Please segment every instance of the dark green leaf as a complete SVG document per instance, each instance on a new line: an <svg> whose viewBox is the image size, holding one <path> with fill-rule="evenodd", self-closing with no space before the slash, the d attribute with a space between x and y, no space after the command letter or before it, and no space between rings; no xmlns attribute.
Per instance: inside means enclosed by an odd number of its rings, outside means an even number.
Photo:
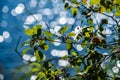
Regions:
<svg viewBox="0 0 120 80"><path fill-rule="evenodd" d="M40 34L41 36L41 31L42 33L41 29L38 29L37 32L38 37Z"/></svg>
<svg viewBox="0 0 120 80"><path fill-rule="evenodd" d="M30 47L32 47L33 46L35 42L33 41L34 40L30 41Z"/></svg>
<svg viewBox="0 0 120 80"><path fill-rule="evenodd" d="M43 67L48 70L49 69L49 65L48 61L47 61L43 63Z"/></svg>
<svg viewBox="0 0 120 80"><path fill-rule="evenodd" d="M99 30L102 32L104 30L102 26L99 26Z"/></svg>
<svg viewBox="0 0 120 80"><path fill-rule="evenodd" d="M108 24L108 20L106 19L102 19L102 22L100 23L104 24Z"/></svg>
<svg viewBox="0 0 120 80"><path fill-rule="evenodd" d="M44 55L41 53L43 52L41 52L37 50L36 49L35 55L38 62L42 62L44 58Z"/></svg>
<svg viewBox="0 0 120 80"><path fill-rule="evenodd" d="M66 4L64 6L66 10L68 10L72 7L71 6L70 7L68 3L64 3Z"/></svg>

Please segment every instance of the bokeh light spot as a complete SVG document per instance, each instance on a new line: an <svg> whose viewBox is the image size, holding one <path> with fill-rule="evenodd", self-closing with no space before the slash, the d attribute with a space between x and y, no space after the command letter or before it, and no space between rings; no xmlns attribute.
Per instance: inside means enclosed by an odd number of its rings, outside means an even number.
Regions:
<svg viewBox="0 0 120 80"><path fill-rule="evenodd" d="M82 51L84 49L80 46L82 45L77 45L76 48L78 51Z"/></svg>
<svg viewBox="0 0 120 80"><path fill-rule="evenodd" d="M67 23L67 21L65 17L61 17L59 20L59 24L63 25Z"/></svg>
<svg viewBox="0 0 120 80"><path fill-rule="evenodd" d="M4 13L7 13L9 10L8 6L6 4L2 9L3 14Z"/></svg>
<svg viewBox="0 0 120 80"><path fill-rule="evenodd" d="M114 73L118 73L119 72L119 68L115 66L112 68L112 70Z"/></svg>
<svg viewBox="0 0 120 80"><path fill-rule="evenodd" d="M8 31L4 31L3 34L4 39L5 38L9 38L10 37L10 33Z"/></svg>
<svg viewBox="0 0 120 80"><path fill-rule="evenodd" d="M20 2L16 8L15 7L15 12L18 14L24 13L23 12L25 8L25 6L21 3Z"/></svg>
<svg viewBox="0 0 120 80"><path fill-rule="evenodd" d="M64 67L70 64L68 61L69 60L59 60L58 63L59 66L63 66Z"/></svg>
<svg viewBox="0 0 120 80"><path fill-rule="evenodd" d="M0 43L4 41L3 35L2 37L0 34Z"/></svg>
<svg viewBox="0 0 120 80"><path fill-rule="evenodd" d="M7 21L3 20L2 20L0 24L1 27L6 27L8 25Z"/></svg>

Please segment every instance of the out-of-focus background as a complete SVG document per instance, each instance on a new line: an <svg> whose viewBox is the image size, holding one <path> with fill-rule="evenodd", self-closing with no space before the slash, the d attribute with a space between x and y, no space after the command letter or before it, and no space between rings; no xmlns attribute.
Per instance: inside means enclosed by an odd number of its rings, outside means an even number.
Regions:
<svg viewBox="0 0 120 80"><path fill-rule="evenodd" d="M70 11L66 11L64 8L64 3L63 5L62 0L15 0L0 0L0 80L35 80L35 78L36 76L31 74L29 66L27 65L27 61L34 61L36 60L34 56L28 55L24 55L22 60L21 58L15 51L17 44L18 40L20 39L19 43L17 48L20 54L22 53L22 48L21 50L20 45L25 39L26 41L27 37L24 33L25 28L29 28L35 26L39 24L43 24L42 25L43 30L49 29L51 32L57 34L58 30L62 27L66 25L67 25L71 28L73 27L70 27L74 24L73 30L71 31L75 31L77 33L78 30L76 29L80 28L80 21L84 20L84 25L86 25L86 23L85 16L81 15L82 14L77 15L77 18L80 20L75 20L75 18L73 18ZM46 54L53 57L61 57L68 54L64 46L66 46L63 44L54 42L53 45L49 44L50 45L50 49L48 50L49 54ZM112 34L112 25L105 25L105 29L104 34ZM85 50L78 44L74 45L74 46L78 52L82 53ZM100 24L100 20L107 17L104 16L99 14L94 15L98 17L95 17ZM58 61L58 65L61 66L66 66L68 63L68 61ZM110 41L112 37L119 38L117 37L108 35L107 41ZM109 19L109 23L113 23L112 19L107 18ZM108 54L108 51L103 51L103 52ZM60 41L58 38L57 41ZM96 21L93 22L96 23ZM77 0L80 1L82 0Z"/></svg>
<svg viewBox="0 0 120 80"><path fill-rule="evenodd" d="M24 33L24 29L30 27L34 26L38 24L42 24L43 25L43 29L47 29L46 24L47 23L51 27L51 31L58 31L61 27L62 26L67 24L69 25L73 25L75 21L74 18L71 17L71 14L64 9L64 5L61 1L63 0L16 0L18 1L12 0L0 0L0 80L19 80L21 76L23 80L34 80L34 74L30 79L28 78L24 78L23 73L25 74L25 70L27 72L28 67L26 67L26 60L30 59L29 58L29 55L26 55L23 61L20 57L15 51L17 43L21 35L21 38L20 43L26 39L26 35ZM54 56L56 50L53 50L52 52L51 50L51 54ZM18 50L21 53L22 50L19 47L21 45L18 45ZM54 43L54 46L58 46L61 44L59 43ZM66 51L64 50L62 51L66 53ZM34 60L34 56L33 58L30 60ZM62 48L58 51L60 52L60 51ZM20 69L23 68L25 69Z"/></svg>

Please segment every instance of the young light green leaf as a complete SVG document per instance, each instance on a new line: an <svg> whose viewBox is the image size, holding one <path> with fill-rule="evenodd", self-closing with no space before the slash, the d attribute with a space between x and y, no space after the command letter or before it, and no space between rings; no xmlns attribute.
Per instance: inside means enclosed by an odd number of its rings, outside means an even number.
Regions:
<svg viewBox="0 0 120 80"><path fill-rule="evenodd" d="M73 56L77 56L77 54L75 51L73 52L72 53Z"/></svg>
<svg viewBox="0 0 120 80"><path fill-rule="evenodd" d="M72 13L73 17L76 17L78 13L78 9L76 8L72 8Z"/></svg>
<svg viewBox="0 0 120 80"><path fill-rule="evenodd" d="M49 38L54 34L50 33L52 32L46 31L42 34L44 34Z"/></svg>
<svg viewBox="0 0 120 80"><path fill-rule="evenodd" d="M100 0L90 0L90 5L93 6L91 5L96 5L100 4Z"/></svg>
<svg viewBox="0 0 120 80"><path fill-rule="evenodd" d="M22 55L24 55L32 48L27 48L22 51Z"/></svg>
<svg viewBox="0 0 120 80"><path fill-rule="evenodd" d="M67 34L68 37L72 37L76 35L74 32L71 32Z"/></svg>
<svg viewBox="0 0 120 80"><path fill-rule="evenodd" d="M29 29L25 29L25 34L29 36L32 36L33 34L33 30L28 28Z"/></svg>
<svg viewBox="0 0 120 80"><path fill-rule="evenodd" d="M92 23L93 25L93 19L89 18L91 19L86 20L89 22L87 23L91 25Z"/></svg>
<svg viewBox="0 0 120 80"><path fill-rule="evenodd" d="M59 31L60 34L64 34L68 29L68 26L64 26L66 27L62 27Z"/></svg>
<svg viewBox="0 0 120 80"><path fill-rule="evenodd" d="M45 44L40 45L40 47L44 50L48 50L49 48L49 46L48 45L44 43Z"/></svg>
<svg viewBox="0 0 120 80"><path fill-rule="evenodd" d="M87 73L91 70L89 69L92 69L92 66L88 66L86 69L86 73Z"/></svg>
<svg viewBox="0 0 120 80"><path fill-rule="evenodd" d="M30 66L40 68L41 66L41 64L36 62L32 62L34 63L30 63Z"/></svg>
<svg viewBox="0 0 120 80"><path fill-rule="evenodd" d="M40 25L35 26L37 27L37 29L41 29L42 27L41 23Z"/></svg>
<svg viewBox="0 0 120 80"><path fill-rule="evenodd" d="M31 72L36 72L40 70L39 68L33 68L32 67Z"/></svg>

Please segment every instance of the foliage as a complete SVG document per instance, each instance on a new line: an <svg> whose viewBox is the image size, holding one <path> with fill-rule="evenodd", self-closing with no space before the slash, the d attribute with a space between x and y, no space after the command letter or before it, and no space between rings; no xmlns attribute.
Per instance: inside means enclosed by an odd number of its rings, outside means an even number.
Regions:
<svg viewBox="0 0 120 80"><path fill-rule="evenodd" d="M32 66L31 72L33 72L33 74L37 74L37 79L35 80L61 80L62 77L66 80L106 80L108 79L113 80L117 80L120 78L115 74L113 73L114 76L109 76L107 72L108 68L104 69L101 65L102 64L107 60L108 60L112 63L120 59L119 57L120 48L119 50L120 39L114 39L116 38L110 39L113 41L108 42L107 39L107 35L110 35L108 34L104 34L103 31L105 30L104 25L113 25L112 30L113 28L113 34L109 34L111 35L115 34L114 35L119 38L120 27L119 22L117 19L120 15L120 0L88 0L91 1L86 0L82 0L79 2L76 0L63 0L63 3L66 10L70 10L74 18L77 18L79 14L83 15L85 20L86 20L86 24L82 24L82 21L81 24L83 25L87 25L87 27L82 27L82 30L79 30L79 33L75 33L71 31L69 31L70 26L67 25L62 27L58 32L61 36L52 33L48 30L44 31L42 29L42 25L38 25L33 27L34 28L27 29L25 30L25 34L31 37L30 39L24 42L23 41L22 47L26 46L23 44L28 44L27 48L22 51L23 55L28 54L28 50L33 50L34 54L36 57L37 61L33 62L30 62L30 66ZM47 59L45 57L44 51L49 50L49 46L48 42L52 43L56 41L53 39L61 39L61 43L65 43L67 52L68 50L69 55L64 56L59 58L60 57L58 57ZM100 23L99 24L96 18L92 18L93 15L98 13L101 14L112 19L115 24L110 24L108 18L102 19ZM68 60L69 64L65 67L55 66L57 65L53 63L55 59L57 61L61 59L64 60ZM83 51L83 55L75 49L74 44L80 44L85 51L84 53ZM109 53L108 55L104 55L97 49L103 50L107 50ZM70 69L74 69L75 73L76 74L71 74L69 71ZM113 16L110 16L109 13L113 13ZM75 40L72 38L76 36ZM97 25L97 30L96 28Z"/></svg>

